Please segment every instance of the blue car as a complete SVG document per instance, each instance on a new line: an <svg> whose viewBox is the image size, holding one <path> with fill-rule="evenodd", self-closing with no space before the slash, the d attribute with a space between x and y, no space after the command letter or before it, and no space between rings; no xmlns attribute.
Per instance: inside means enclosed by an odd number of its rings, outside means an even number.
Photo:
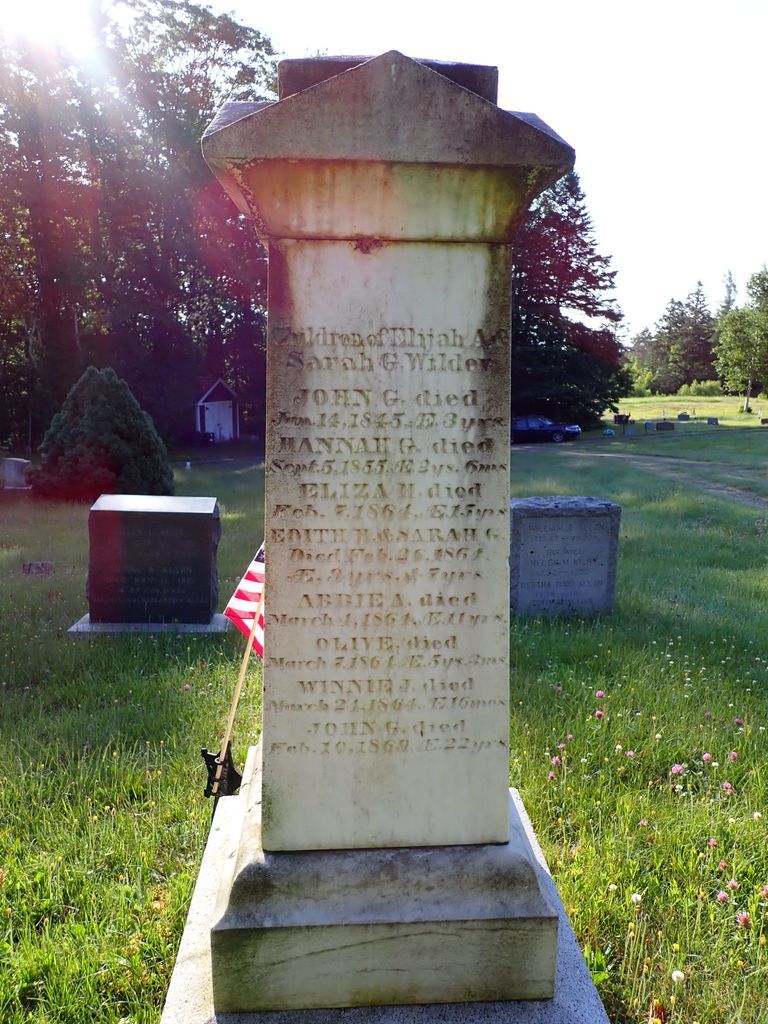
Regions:
<svg viewBox="0 0 768 1024"><path fill-rule="evenodd" d="M581 428L577 425L568 425L556 422L547 417L534 415L513 417L512 422L512 442L526 443L550 441L556 443L560 443L567 440L577 440L581 433Z"/></svg>

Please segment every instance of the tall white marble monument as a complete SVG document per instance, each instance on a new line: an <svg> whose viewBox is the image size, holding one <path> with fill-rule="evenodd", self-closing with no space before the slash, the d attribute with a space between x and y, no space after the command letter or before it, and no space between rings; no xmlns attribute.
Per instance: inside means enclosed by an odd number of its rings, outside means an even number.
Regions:
<svg viewBox="0 0 768 1024"><path fill-rule="evenodd" d="M265 666L261 758L252 758L240 838L220 893L211 943L214 1002L217 1012L378 1004L545 998L553 991L557 917L539 887L508 792L509 310L510 243L531 199L573 166L573 150L534 115L504 112L495 103L495 69L417 61L393 51L374 58L323 58L282 62L278 103L226 105L202 142L206 160L269 249L269 293L266 506Z"/></svg>

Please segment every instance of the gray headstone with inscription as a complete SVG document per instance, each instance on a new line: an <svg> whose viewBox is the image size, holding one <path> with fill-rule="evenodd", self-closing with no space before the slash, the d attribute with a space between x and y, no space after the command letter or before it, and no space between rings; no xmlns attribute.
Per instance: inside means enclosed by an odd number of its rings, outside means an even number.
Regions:
<svg viewBox="0 0 768 1024"><path fill-rule="evenodd" d="M615 503L591 497L558 496L546 498L529 498L510 501L511 528L510 551L510 605L515 615L592 615L610 611L614 604L621 507Z"/></svg>
<svg viewBox="0 0 768 1024"><path fill-rule="evenodd" d="M215 611L218 597L216 554L220 533L220 517L217 500L212 497L176 497L110 494L101 496L91 508L89 518L89 566L87 590L91 623L210 623Z"/></svg>
<svg viewBox="0 0 768 1024"><path fill-rule="evenodd" d="M265 534L266 551L264 692L261 752L248 760L242 797L221 828L235 827L211 926L209 975L215 1014L318 1007L552 997L558 917L543 888L508 790L509 296L512 239L531 199L573 166L573 150L534 115L506 113L495 104L495 69L419 62L393 51L374 58L314 58L280 65L281 98L276 104L227 105L205 135L203 154L240 210L253 219L270 255Z"/></svg>

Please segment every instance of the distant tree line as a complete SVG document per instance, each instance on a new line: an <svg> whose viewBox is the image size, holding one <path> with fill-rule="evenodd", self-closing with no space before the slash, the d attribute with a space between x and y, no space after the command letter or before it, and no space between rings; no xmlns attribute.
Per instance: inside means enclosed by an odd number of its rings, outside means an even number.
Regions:
<svg viewBox="0 0 768 1024"><path fill-rule="evenodd" d="M89 365L115 368L165 437L178 438L191 432L200 379L222 377L241 394L246 417L256 418L264 393L265 256L250 225L244 222L202 161L199 137L225 97L260 98L269 97L273 79L272 47L264 35L188 0L135 0L116 17L110 4L91 4L98 49L80 64L67 54L0 38L0 444L36 447L71 386Z"/></svg>
<svg viewBox="0 0 768 1024"><path fill-rule="evenodd" d="M199 149L202 132L224 100L275 98L272 44L259 32L190 0L134 0L118 9L104 0L91 4L96 52L79 62L66 53L0 37L0 445L35 450L69 390L88 366L115 369L167 441L188 440L202 383L221 377L239 394L244 433L258 433L263 422L265 387L266 257L252 226L241 217L203 162ZM543 195L529 214L518 240L512 307L513 402L516 412L536 411L589 423L627 392L631 384L615 329L622 317L612 297L614 275L608 258L598 254L578 177L570 175Z"/></svg>
<svg viewBox="0 0 768 1024"><path fill-rule="evenodd" d="M768 385L768 269L764 268L750 277L747 287L747 302L739 308L736 303L736 287L731 273L726 274L724 297L716 314L710 311L700 282L684 301L672 299L652 332L645 328L633 339L627 361L633 384L633 393L638 395L687 393L696 394L738 393L745 396L745 410L752 394Z"/></svg>

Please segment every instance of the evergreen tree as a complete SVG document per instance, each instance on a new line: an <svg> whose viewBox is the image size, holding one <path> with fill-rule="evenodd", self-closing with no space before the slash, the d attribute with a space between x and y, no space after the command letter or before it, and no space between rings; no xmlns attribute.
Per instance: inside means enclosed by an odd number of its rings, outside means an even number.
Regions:
<svg viewBox="0 0 768 1024"><path fill-rule="evenodd" d="M729 269L724 276L724 292L723 299L717 313L717 317L718 321L734 308L736 304L737 288L731 271Z"/></svg>
<svg viewBox="0 0 768 1024"><path fill-rule="evenodd" d="M686 379L684 383L690 384L693 380L702 381L715 377L714 349L716 321L710 312L701 281L699 281L695 290L688 295L684 310L685 314L680 336L680 343L685 370Z"/></svg>
<svg viewBox="0 0 768 1024"><path fill-rule="evenodd" d="M634 379L642 379L653 393L674 394L683 386L693 382L712 379L715 375L714 346L716 335L716 322L709 311L702 284L698 282L695 290L688 295L685 302L671 298L653 333L644 330L634 341L630 353L630 362L635 368Z"/></svg>
<svg viewBox="0 0 768 1024"><path fill-rule="evenodd" d="M92 501L102 493L173 494L173 475L168 463L166 450L148 414L142 410L125 382L111 369L99 370L90 366L68 393L61 410L54 416L40 449L42 465L33 476L33 486L40 495L53 498Z"/></svg>
<svg viewBox="0 0 768 1024"><path fill-rule="evenodd" d="M569 174L542 195L528 215L515 244L512 303L512 402L514 414L537 412L578 421L584 426L596 423L606 407L616 408L619 399L630 392L630 376L622 364L622 349L615 332L622 315L612 295L616 273L610 269L610 258L598 254L591 221L577 175Z"/></svg>

